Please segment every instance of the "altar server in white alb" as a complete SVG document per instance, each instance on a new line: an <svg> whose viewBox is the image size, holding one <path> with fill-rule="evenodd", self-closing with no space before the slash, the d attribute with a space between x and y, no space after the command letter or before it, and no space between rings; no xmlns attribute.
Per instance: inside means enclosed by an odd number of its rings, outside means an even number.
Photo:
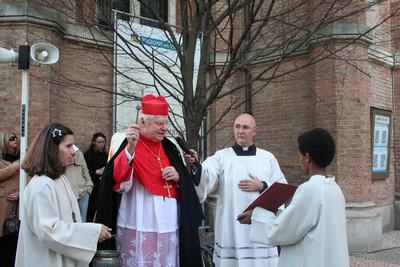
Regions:
<svg viewBox="0 0 400 267"><path fill-rule="evenodd" d="M335 154L335 144L333 138L326 130L318 128L302 134L298 137L299 157L303 171L311 176L308 181L299 186L289 206L278 216L271 212L258 207L251 211L241 214L238 219L243 223L251 223L252 227L250 235L250 239L255 242L274 245L281 245L281 253L278 267L349 267L349 261L346 231L345 199L333 176L326 176L326 168L331 162Z"/></svg>
<svg viewBox="0 0 400 267"><path fill-rule="evenodd" d="M76 267L87 266L97 251L97 243L109 239L111 230L102 224L90 223L82 223L77 200L67 179L63 173L75 153L74 146L75 139L72 130L60 124L52 123L43 128L30 147L24 159L23 168L32 178L24 191L23 204L23 210L16 257L16 267Z"/></svg>
<svg viewBox="0 0 400 267"><path fill-rule="evenodd" d="M197 171L201 171L201 179L197 191L201 200L204 201L209 194L214 192L218 189L218 200L216 210L214 251L213 260L217 267L276 267L278 262L278 252L276 246L255 244L249 241L250 226L239 224L236 218L249 204L259 196L262 191L275 182L287 183L276 159L273 154L254 145L253 140L257 132L255 119L252 115L245 113L238 116L234 122L234 135L236 143L231 147L220 150L203 162ZM198 154L192 149L192 155L185 154L185 161L195 169L194 161Z"/></svg>

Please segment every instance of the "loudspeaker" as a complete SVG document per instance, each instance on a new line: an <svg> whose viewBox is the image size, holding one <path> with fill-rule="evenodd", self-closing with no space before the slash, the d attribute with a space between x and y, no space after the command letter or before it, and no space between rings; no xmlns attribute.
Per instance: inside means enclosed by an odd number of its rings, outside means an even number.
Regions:
<svg viewBox="0 0 400 267"><path fill-rule="evenodd" d="M12 63L17 61L18 57L18 53L14 52L13 49L8 50L0 47L0 63Z"/></svg>
<svg viewBox="0 0 400 267"><path fill-rule="evenodd" d="M59 58L59 52L58 48L50 44L44 43L36 43L31 46L30 55L33 60L42 64L53 64L57 62Z"/></svg>

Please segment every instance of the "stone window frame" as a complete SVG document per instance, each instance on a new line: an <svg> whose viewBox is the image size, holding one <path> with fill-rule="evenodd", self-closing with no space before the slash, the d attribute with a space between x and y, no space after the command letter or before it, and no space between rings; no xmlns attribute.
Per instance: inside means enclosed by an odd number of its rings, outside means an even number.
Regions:
<svg viewBox="0 0 400 267"><path fill-rule="evenodd" d="M118 1L112 0L96 0L97 19L99 24L107 26L107 23L112 22L112 17L111 19L112 14L111 10L114 8L123 12L132 14L133 16L131 17L128 15L119 14L118 17L125 20L131 20L138 24L142 24L146 25L146 23L142 23L143 19L141 16L141 3L137 0L126 0L123 2L129 2L129 7L123 5L123 7L130 10L120 10L118 7L119 4ZM176 21L176 1L167 1L166 8L166 16L167 20L166 23L175 27ZM164 0L150 0L155 3L160 2L160 5L166 1ZM150 25L153 27L155 25Z"/></svg>
<svg viewBox="0 0 400 267"><path fill-rule="evenodd" d="M176 1L168 1L168 12L167 16L168 18L167 24L175 26L176 24ZM140 17L141 16L140 9L140 3L137 1L139 0L130 0L131 4L131 5L130 9L133 14ZM140 20L139 18L135 18L134 20L135 22L140 24ZM160 0L163 1L165 0Z"/></svg>
<svg viewBox="0 0 400 267"><path fill-rule="evenodd" d="M96 0L96 17L97 23L101 26L110 27L110 25L112 25L111 11L112 9L112 0Z"/></svg>
<svg viewBox="0 0 400 267"><path fill-rule="evenodd" d="M371 167L372 179L385 179L389 177L390 171L390 150L392 131L392 111L372 107L371 110ZM376 139L383 139L378 134L376 137L376 125L375 121L377 116L387 117L389 121L387 128L388 132L386 136L387 145L382 147L386 147L385 156L386 154L386 166L385 170L378 170L374 171L374 162L376 159L376 163L379 164L378 154L374 154L375 148L379 148L379 146L375 146Z"/></svg>

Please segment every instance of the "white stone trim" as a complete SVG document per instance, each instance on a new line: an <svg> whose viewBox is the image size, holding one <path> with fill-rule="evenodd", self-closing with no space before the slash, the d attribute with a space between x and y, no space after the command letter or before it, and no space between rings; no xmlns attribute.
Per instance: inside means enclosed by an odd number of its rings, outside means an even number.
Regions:
<svg viewBox="0 0 400 267"><path fill-rule="evenodd" d="M368 58L388 66L390 67L394 67L395 65L395 58L397 63L397 56L376 45L370 45L368 48Z"/></svg>

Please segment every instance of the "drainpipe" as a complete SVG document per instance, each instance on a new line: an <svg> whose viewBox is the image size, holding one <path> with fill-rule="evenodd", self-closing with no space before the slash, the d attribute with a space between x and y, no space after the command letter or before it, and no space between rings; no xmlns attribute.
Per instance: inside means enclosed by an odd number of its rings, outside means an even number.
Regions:
<svg viewBox="0 0 400 267"><path fill-rule="evenodd" d="M245 67L244 70L245 93L245 112L250 113L252 113L252 84L250 83L252 76L251 78L251 73L249 69L249 67ZM246 27L245 25L246 30L250 25L250 9L248 5L246 5L245 9L244 20ZM245 40L246 44L250 42L251 35L249 30L245 37ZM245 61L247 57L245 55L244 59Z"/></svg>

